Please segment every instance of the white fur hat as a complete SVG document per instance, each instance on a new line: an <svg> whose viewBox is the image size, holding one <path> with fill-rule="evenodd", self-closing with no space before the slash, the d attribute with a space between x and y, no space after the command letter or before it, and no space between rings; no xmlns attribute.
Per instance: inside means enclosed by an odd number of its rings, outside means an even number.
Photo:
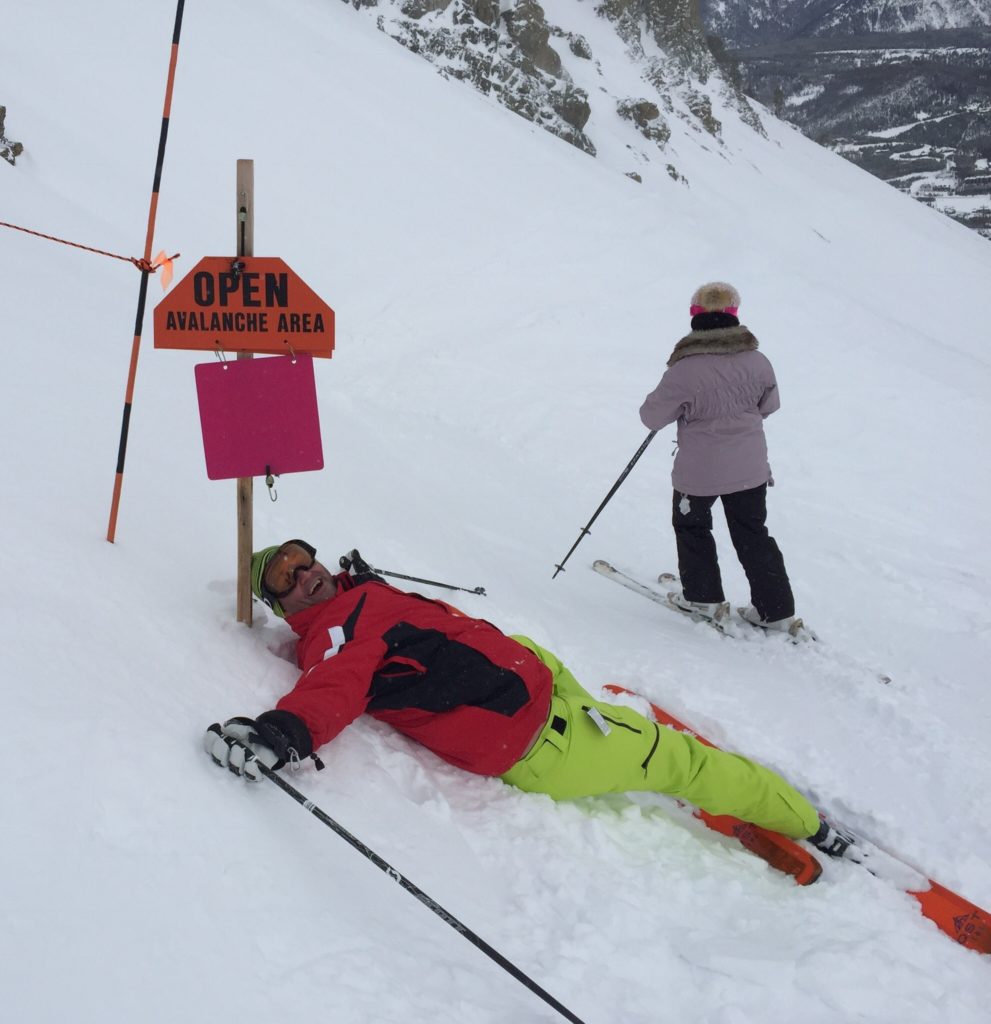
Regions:
<svg viewBox="0 0 991 1024"><path fill-rule="evenodd" d="M691 299L691 312L693 316L703 312L728 312L735 315L741 303L740 296L736 289L731 285L725 282L711 282L702 285L696 290Z"/></svg>

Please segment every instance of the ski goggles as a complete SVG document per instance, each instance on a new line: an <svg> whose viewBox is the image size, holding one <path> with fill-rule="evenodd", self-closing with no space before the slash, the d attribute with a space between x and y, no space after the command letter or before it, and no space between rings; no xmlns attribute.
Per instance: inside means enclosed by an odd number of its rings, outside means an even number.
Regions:
<svg viewBox="0 0 991 1024"><path fill-rule="evenodd" d="M315 562L316 549L302 540L295 539L286 542L274 553L266 566L261 579L262 588L266 596L274 600L278 600L288 595L296 584L298 572L311 569Z"/></svg>

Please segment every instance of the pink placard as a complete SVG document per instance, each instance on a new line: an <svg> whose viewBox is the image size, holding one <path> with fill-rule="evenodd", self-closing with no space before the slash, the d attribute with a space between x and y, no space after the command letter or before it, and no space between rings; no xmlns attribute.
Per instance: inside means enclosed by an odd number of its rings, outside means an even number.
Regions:
<svg viewBox="0 0 991 1024"><path fill-rule="evenodd" d="M276 475L322 469L324 464L312 356L297 354L293 357L258 358L197 364L195 372L207 471L210 480L263 476L269 471Z"/></svg>

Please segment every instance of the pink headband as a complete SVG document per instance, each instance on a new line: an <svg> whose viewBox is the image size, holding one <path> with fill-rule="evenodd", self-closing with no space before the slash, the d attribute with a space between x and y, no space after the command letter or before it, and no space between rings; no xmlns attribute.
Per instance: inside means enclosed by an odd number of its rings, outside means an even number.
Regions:
<svg viewBox="0 0 991 1024"><path fill-rule="evenodd" d="M702 313L709 312L721 312L717 310L708 310L704 307L699 305L690 305L690 315L693 317ZM736 317L739 306L728 306L720 311Z"/></svg>

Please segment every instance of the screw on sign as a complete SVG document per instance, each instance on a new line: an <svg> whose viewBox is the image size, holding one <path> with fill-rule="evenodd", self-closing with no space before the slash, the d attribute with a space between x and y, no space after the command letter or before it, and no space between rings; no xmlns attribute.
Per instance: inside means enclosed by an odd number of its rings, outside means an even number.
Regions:
<svg viewBox="0 0 991 1024"><path fill-rule="evenodd" d="M324 302L280 259L272 257L206 257L199 262L154 309L154 343L156 348L235 351L280 354L292 351L330 358L334 348L335 317L333 309Z"/></svg>

